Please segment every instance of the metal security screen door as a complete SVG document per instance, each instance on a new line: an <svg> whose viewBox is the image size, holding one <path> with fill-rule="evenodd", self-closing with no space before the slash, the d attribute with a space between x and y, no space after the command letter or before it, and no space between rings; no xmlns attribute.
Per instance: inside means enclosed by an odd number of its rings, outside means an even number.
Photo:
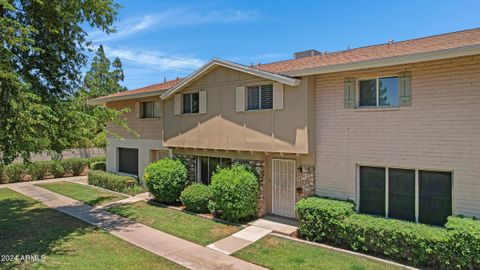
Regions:
<svg viewBox="0 0 480 270"><path fill-rule="evenodd" d="M295 204L295 186L296 164L295 160L279 159L273 159L272 162L273 163L272 170L272 212L277 215L294 218L295 216L294 206Z"/></svg>

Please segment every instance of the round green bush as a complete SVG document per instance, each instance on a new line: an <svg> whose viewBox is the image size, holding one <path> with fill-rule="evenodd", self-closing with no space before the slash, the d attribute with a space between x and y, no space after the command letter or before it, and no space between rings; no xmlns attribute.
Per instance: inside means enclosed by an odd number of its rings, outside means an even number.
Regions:
<svg viewBox="0 0 480 270"><path fill-rule="evenodd" d="M97 161L99 162L92 162L90 165L90 169L93 170L97 170L106 171L106 162L102 161Z"/></svg>
<svg viewBox="0 0 480 270"><path fill-rule="evenodd" d="M210 187L212 194L212 200L209 204L209 208L213 213L221 218L231 222L237 222L255 216L257 208L259 187L258 180L254 173L250 171L243 165L235 165L230 168L221 169L212 176L212 181Z"/></svg>
<svg viewBox="0 0 480 270"><path fill-rule="evenodd" d="M180 200L185 206L187 211L190 211L196 213L209 213L208 204L211 199L212 194L210 188L203 184L194 183L186 188L180 195Z"/></svg>
<svg viewBox="0 0 480 270"><path fill-rule="evenodd" d="M164 203L172 203L177 202L182 191L184 190L188 183L187 172L187 167L179 160L175 160L167 158L158 161L147 166L144 173L144 178L147 186L150 192L155 198L158 201Z"/></svg>

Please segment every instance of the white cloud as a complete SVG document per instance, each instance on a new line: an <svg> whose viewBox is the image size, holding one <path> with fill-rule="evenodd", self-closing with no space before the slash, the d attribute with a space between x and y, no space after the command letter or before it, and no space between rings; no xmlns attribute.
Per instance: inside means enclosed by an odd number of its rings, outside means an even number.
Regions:
<svg viewBox="0 0 480 270"><path fill-rule="evenodd" d="M230 23L252 21L258 18L259 14L255 11L247 10L235 10L231 9L221 10L207 10L187 8L177 8L165 10L159 13L150 14L146 15L141 18L131 18L119 23L117 26L117 32L107 35L100 31L94 31L89 33L89 38L95 42L120 39L151 28L161 29L211 23Z"/></svg>
<svg viewBox="0 0 480 270"><path fill-rule="evenodd" d="M204 62L198 58L186 56L176 55L166 55L162 53L153 51L139 51L121 48L113 48L108 46L104 46L106 54L110 57L119 57L123 61L146 65L150 66L150 68L160 72L166 71L179 70L189 73L194 70L200 67Z"/></svg>

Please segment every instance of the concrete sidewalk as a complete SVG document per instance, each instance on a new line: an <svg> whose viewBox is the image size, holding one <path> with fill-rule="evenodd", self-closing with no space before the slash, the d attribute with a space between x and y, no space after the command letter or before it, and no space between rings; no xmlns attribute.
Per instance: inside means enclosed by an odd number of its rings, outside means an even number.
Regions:
<svg viewBox="0 0 480 270"><path fill-rule="evenodd" d="M229 255L257 241L273 231L266 229L254 226L250 226L232 235L218 241L207 246L207 247Z"/></svg>
<svg viewBox="0 0 480 270"><path fill-rule="evenodd" d="M10 184L7 187L15 191L32 198L52 208L82 220L88 223L106 230L112 234L128 242L181 265L191 269L245 269L247 270L266 269L264 268L216 251L148 227L144 225L102 210L93 208L89 206L69 198L33 185L38 182Z"/></svg>

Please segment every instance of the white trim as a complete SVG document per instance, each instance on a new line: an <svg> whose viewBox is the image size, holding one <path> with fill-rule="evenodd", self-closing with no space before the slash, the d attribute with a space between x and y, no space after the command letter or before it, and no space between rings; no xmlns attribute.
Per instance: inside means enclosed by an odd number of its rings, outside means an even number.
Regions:
<svg viewBox="0 0 480 270"><path fill-rule="evenodd" d="M283 75L281 75L238 64L228 61L216 58L215 58L210 61L198 69L193 73L178 84L161 95L161 99L163 100L167 99L182 89L187 86L192 82L200 77L211 69L216 66L221 66L263 78L292 86L298 86L302 80L293 78Z"/></svg>
<svg viewBox="0 0 480 270"><path fill-rule="evenodd" d="M415 170L415 222L418 223L419 219L419 170ZM453 191L453 188L452 189Z"/></svg>
<svg viewBox="0 0 480 270"><path fill-rule="evenodd" d="M415 63L429 61L446 59L450 58L480 54L480 44L472 45L428 52L417 53L413 54L380 58L351 63L339 64L321 67L314 67L282 72L281 74L294 77L297 76L305 76L310 75L330 73L363 69L370 68L389 66L404 64Z"/></svg>
<svg viewBox="0 0 480 270"><path fill-rule="evenodd" d="M165 90L155 90L157 91L152 91L133 94L128 94L120 96L108 97L109 96L100 97L92 99L89 99L85 102L89 105L106 105L107 102L114 101L127 100L143 98L148 97L153 97L158 96L159 101L161 93L165 92Z"/></svg>

